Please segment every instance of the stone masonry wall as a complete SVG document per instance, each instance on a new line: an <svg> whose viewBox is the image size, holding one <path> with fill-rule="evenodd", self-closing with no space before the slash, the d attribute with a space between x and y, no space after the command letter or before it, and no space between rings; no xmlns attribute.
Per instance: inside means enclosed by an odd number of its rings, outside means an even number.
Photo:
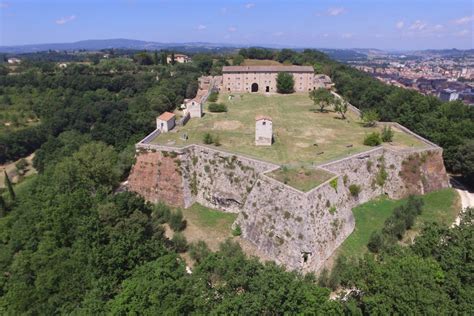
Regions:
<svg viewBox="0 0 474 316"><path fill-rule="evenodd" d="M398 199L413 193L421 194L449 186L442 158L442 150L438 147L420 150L396 151L388 148L378 147L369 151L318 166L334 174L333 178L308 192L301 192L264 174L276 169L277 165L226 152L205 146L195 145L175 149L163 146L138 144L137 164L133 167L129 180L129 188L153 202L163 200L170 204L187 207L196 202L206 206L230 212L240 213L234 225L240 225L243 237L252 242L263 252L288 268L303 271L317 271L331 254L352 232L355 224L351 209L382 194ZM361 192L355 197L350 192L349 185L357 185Z"/></svg>

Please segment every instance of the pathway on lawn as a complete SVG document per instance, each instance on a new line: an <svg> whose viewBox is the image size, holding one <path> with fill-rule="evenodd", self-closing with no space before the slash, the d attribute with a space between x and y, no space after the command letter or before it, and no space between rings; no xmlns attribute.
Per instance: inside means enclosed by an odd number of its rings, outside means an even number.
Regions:
<svg viewBox="0 0 474 316"><path fill-rule="evenodd" d="M461 201L462 209L459 214L456 218L455 221L452 226L455 226L460 224L461 217L464 212L466 208L474 208L474 192L470 192L466 187L459 182L452 178L451 179L451 184L459 194L461 198Z"/></svg>

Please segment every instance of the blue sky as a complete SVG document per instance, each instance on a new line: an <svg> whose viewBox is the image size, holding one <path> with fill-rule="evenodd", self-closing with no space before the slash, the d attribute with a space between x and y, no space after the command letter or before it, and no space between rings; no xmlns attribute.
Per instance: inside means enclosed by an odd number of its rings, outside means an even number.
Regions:
<svg viewBox="0 0 474 316"><path fill-rule="evenodd" d="M213 0L62 0L0 0L0 45L70 42L89 39L126 38L162 42L189 42L193 41L252 45L259 44L283 45L303 47L343 48L421 49L434 48L473 48L474 0L319 0L307 1L299 0L221 1Z"/></svg>

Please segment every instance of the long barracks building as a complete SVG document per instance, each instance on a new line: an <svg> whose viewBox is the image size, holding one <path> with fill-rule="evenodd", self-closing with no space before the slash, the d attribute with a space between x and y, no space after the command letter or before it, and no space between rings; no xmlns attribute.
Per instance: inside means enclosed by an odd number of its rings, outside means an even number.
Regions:
<svg viewBox="0 0 474 316"><path fill-rule="evenodd" d="M322 87L325 87L330 81L329 77L322 75L315 75L314 70L312 66L223 66L223 75L222 90L228 92L277 92L276 82L277 76L279 72L286 72L292 74L294 79L294 90L297 92L305 92Z"/></svg>

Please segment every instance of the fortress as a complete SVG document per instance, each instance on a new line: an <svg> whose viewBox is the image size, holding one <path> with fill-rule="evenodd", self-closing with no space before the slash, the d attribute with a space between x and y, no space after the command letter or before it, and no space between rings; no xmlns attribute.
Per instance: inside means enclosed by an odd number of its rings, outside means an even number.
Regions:
<svg viewBox="0 0 474 316"><path fill-rule="evenodd" d="M223 74L222 85L222 90L226 92L277 92L276 78L279 72L283 72L290 73L294 79L294 88L296 92L307 92L321 87L325 87L330 80L326 75L315 75L314 70L312 66L224 66L222 70Z"/></svg>
<svg viewBox="0 0 474 316"><path fill-rule="evenodd" d="M163 134L158 128L136 145L136 160L128 180L128 189L138 193L151 202L163 201L173 206L186 208L196 203L219 210L239 214L233 226L240 225L243 238L251 242L263 253L288 269L309 272L318 271L339 245L351 234L355 226L352 208L382 195L397 199L413 194L423 194L449 186L443 161L441 148L396 123L379 123L379 127L389 124L395 132L394 142L371 148L362 145L363 136L368 130L358 124L358 109L352 108L348 120L336 120L332 114L311 112L312 103L305 94L267 96L249 93L238 95L223 94L228 88L235 89L240 85L227 84L225 72L220 101L226 103L229 109L227 113L207 113L201 118L191 119L187 125ZM283 164L304 164L314 172L328 176L308 190L299 189L271 175L281 170ZM244 83L243 89L250 88L254 83L272 86L270 75L263 71L259 77L244 77L251 73L231 73ZM276 144L269 146L255 146L259 141L257 129L263 127L263 122L271 123ZM202 145L202 134L219 131L221 146ZM307 70L304 88L311 89L312 73ZM256 125L256 115L267 113L272 117L257 117L262 126ZM361 189L354 195L348 188L352 185ZM184 140L180 136L181 131L190 137ZM337 127L332 130L328 128L329 123Z"/></svg>

